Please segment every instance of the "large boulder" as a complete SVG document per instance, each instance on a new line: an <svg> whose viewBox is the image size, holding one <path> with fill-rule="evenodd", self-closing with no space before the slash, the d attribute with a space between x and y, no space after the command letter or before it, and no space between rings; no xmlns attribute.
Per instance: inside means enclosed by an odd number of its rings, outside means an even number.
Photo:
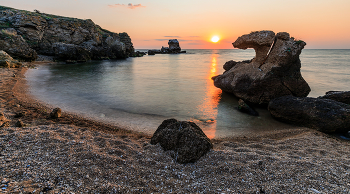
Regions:
<svg viewBox="0 0 350 194"><path fill-rule="evenodd" d="M330 91L325 93L327 94L318 98L325 99L329 99L344 103L349 104L350 104L350 91Z"/></svg>
<svg viewBox="0 0 350 194"><path fill-rule="evenodd" d="M0 67L11 68L17 68L21 66L22 64L16 60L15 60L9 55L5 52L1 50L0 51Z"/></svg>
<svg viewBox="0 0 350 194"><path fill-rule="evenodd" d="M233 43L233 47L242 49L253 48L257 55L250 61L245 61L239 62L231 61L225 64L224 67L226 71L221 75L216 76L212 78L216 87L220 88L224 91L231 93L247 102L259 104L266 104L271 100L280 96L291 95L299 97L306 97L311 90L309 86L300 73L301 64L299 56L306 43L302 41L297 41L290 37L289 34L284 32L276 34L271 31L260 31L251 33L240 37Z"/></svg>
<svg viewBox="0 0 350 194"><path fill-rule="evenodd" d="M307 97L306 98L290 96L284 96L271 100L268 106L268 109L273 117L281 121L293 124L295 125L304 126L316 129L320 131L329 133L338 132L342 133L350 131L350 105L328 99L313 98Z"/></svg>
<svg viewBox="0 0 350 194"><path fill-rule="evenodd" d="M210 141L210 140L196 124L192 122L180 121L175 120L177 119L169 119L164 121L158 128L155 132L151 140L151 144L155 144L159 143L165 151L169 150L173 150L175 154L174 153L173 157L176 161L180 163L188 163L197 161L201 157L214 147Z"/></svg>
<svg viewBox="0 0 350 194"><path fill-rule="evenodd" d="M15 58L27 61L32 61L36 60L38 56L37 55L36 51L31 48L30 47L26 41L21 37L23 36L18 35L16 30L12 28L8 28L6 29L2 29L0 32L0 50L3 50Z"/></svg>

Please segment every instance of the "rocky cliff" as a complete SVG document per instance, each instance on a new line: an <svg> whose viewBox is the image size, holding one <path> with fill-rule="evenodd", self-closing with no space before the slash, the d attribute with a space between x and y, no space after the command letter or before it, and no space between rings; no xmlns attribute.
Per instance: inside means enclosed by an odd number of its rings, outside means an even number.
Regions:
<svg viewBox="0 0 350 194"><path fill-rule="evenodd" d="M134 50L131 40L127 33L114 33L104 29L97 25L90 19L85 20L42 13L38 11L32 12L0 6L0 49L5 51L12 56L19 59L29 61L35 60L38 54L55 56L59 60L80 60L84 61L92 59L110 59L127 58Z"/></svg>

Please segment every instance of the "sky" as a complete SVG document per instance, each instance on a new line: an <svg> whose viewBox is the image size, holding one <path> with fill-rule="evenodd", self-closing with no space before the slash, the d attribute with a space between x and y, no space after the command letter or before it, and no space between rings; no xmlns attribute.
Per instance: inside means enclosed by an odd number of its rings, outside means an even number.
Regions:
<svg viewBox="0 0 350 194"><path fill-rule="evenodd" d="M254 31L271 30L275 32L288 32L292 36L307 43L306 49L350 49L350 0L209 0L178 0L174 1L166 0L29 0L0 0L0 5L31 11L37 8L40 12L83 19L91 19L103 28L115 32L127 32L132 39L135 49L159 49L167 44L169 39L178 39L182 49L233 49L232 43L240 36ZM211 38L216 35L221 39L216 43L210 42Z"/></svg>

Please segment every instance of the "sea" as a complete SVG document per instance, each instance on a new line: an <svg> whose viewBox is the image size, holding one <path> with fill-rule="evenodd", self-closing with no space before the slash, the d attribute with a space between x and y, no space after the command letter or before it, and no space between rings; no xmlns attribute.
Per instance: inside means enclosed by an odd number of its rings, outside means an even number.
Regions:
<svg viewBox="0 0 350 194"><path fill-rule="evenodd" d="M293 128L297 127L274 120L265 107L255 107L260 116L253 116L242 113L237 110L238 100L235 96L224 92L214 86L211 77L224 73L223 66L229 60L239 61L252 59L256 53L253 49L241 50L236 49L218 50L197 50L186 50L187 54L166 54L146 55L142 57L119 60L92 61L86 63L45 65L39 66L35 69L30 69L25 73L30 93L39 100L53 107L59 107L64 111L117 126L143 133L152 134L165 119L173 118L183 121L193 121L199 126L209 138L220 138L236 136L244 136ZM302 65L301 70L302 75L312 89L308 97L316 97L324 95L328 91L350 91L350 50L304 49L300 57Z"/></svg>

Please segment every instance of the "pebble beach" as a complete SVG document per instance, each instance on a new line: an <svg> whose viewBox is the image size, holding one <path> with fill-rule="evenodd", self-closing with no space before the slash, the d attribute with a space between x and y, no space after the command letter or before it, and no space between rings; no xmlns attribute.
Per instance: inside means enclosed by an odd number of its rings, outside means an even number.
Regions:
<svg viewBox="0 0 350 194"><path fill-rule="evenodd" d="M64 112L61 118L50 120L49 115L53 108L38 101L29 94L24 75L27 68L39 64L28 64L20 69L0 69L0 110L8 121L8 125L0 128L0 193L7 193L350 193L350 142L312 129L302 128L274 131L261 135L242 136L211 140L214 146L212 150L195 163L185 164L175 163L170 152L164 152L160 145L150 145L150 135L123 129L109 124L101 123ZM15 127L18 119L25 124L21 127Z"/></svg>

